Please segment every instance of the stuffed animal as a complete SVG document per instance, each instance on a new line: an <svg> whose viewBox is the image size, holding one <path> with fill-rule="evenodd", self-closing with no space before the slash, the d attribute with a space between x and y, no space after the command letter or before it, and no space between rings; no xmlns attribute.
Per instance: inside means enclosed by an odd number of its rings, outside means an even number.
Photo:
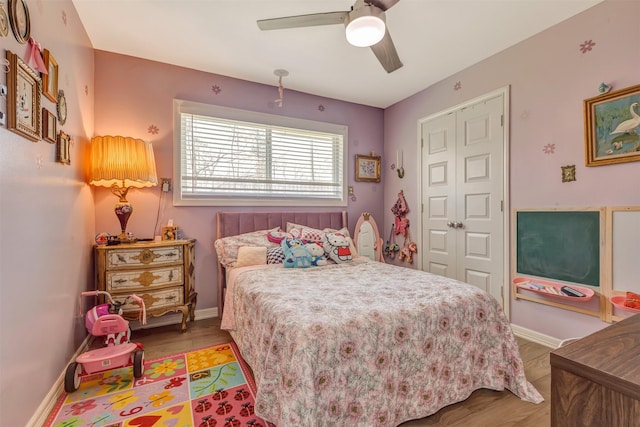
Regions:
<svg viewBox="0 0 640 427"><path fill-rule="evenodd" d="M309 252L311 256L311 262L313 266L320 266L325 265L328 263L325 257L325 252L323 246L319 243L306 243L306 247Z"/></svg>
<svg viewBox="0 0 640 427"><path fill-rule="evenodd" d="M399 257L400 262L401 261L405 261L410 264L413 262L413 253L417 253L417 246L414 242L410 242L408 245L401 249Z"/></svg>
<svg viewBox="0 0 640 427"><path fill-rule="evenodd" d="M343 234L339 232L327 233L324 235L323 246L324 250L328 257L337 263L340 263L352 261L352 257L349 239Z"/></svg>
<svg viewBox="0 0 640 427"><path fill-rule="evenodd" d="M283 266L287 268L306 268L311 266L312 257L302 240L295 238L285 238L281 244L284 254L284 259Z"/></svg>

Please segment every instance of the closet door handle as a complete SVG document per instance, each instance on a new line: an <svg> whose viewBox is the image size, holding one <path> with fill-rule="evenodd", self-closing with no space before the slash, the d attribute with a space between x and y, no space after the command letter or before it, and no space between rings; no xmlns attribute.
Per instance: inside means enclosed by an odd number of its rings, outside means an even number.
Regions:
<svg viewBox="0 0 640 427"><path fill-rule="evenodd" d="M455 222L454 224L453 222L453 227L456 228L463 228L464 226L462 222Z"/></svg>
<svg viewBox="0 0 640 427"><path fill-rule="evenodd" d="M446 227L452 228L456 228L456 223L452 222L453 221L448 221L446 225L448 226Z"/></svg>

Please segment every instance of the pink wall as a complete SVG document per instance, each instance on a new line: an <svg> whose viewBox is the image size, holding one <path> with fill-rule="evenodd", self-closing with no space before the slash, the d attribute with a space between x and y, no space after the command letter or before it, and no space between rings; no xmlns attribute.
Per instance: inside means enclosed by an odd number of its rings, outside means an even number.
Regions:
<svg viewBox="0 0 640 427"><path fill-rule="evenodd" d="M416 167L417 120L509 84L511 89L511 208L552 206L617 205L639 205L640 163L584 168L582 100L595 95L600 81L612 83L616 89L636 84L640 62L638 49L640 5L637 1L609 1L449 78L384 111L287 90L282 110L268 105L276 93L276 86L267 86L163 64L93 50L70 0L26 0L31 12L31 35L54 55L60 66L60 86L65 92L69 106L69 119L62 129L73 137L70 167L55 162L54 145L32 142L0 127L0 341L0 425L17 426L26 424L86 335L76 308L78 292L93 286L92 249L93 235L99 231L116 232L119 228L113 213L114 197L106 188L94 191L86 184L85 161L91 136L117 132L153 141L160 177L172 177L172 99L176 97L225 106L349 125L349 179L358 198L347 206L352 225L361 211L372 211L386 239L392 218L390 210L399 189L404 189L411 211L408 218L417 221ZM215 207L173 207L169 201L162 206L161 223L172 217L188 237L197 238L197 288L200 295L198 309L217 306L213 244ZM582 335L607 325L593 318L528 302L510 301L513 323L559 338ZM130 197L136 208L129 229L140 236L152 236L160 197L159 189L131 191ZM366 154L373 150L383 154L383 184L353 183L353 154ZM388 168L395 161L396 149L403 149L407 176L401 182ZM577 182L561 184L560 165L577 164ZM9 35L0 45L24 57L27 48ZM579 46L589 39L597 43L584 54ZM542 153L545 144L555 144L555 154ZM55 112L55 105L43 97L43 106ZM159 133L149 133L150 126L156 126ZM211 86L222 89L216 95ZM453 90L458 81L462 88ZM6 83L3 72L0 81Z"/></svg>
<svg viewBox="0 0 640 427"><path fill-rule="evenodd" d="M383 147L383 111L379 109L311 95L285 89L283 108L274 107L272 101L278 97L276 77L273 87L132 57L97 51L95 67L96 96L95 117L95 135L122 134L149 140L153 143L159 177L173 177L173 99L177 98L210 104L332 123L349 125L349 184L355 187L356 201L350 200L347 208L352 228L361 212L369 211L377 218L382 218L382 184L354 182L354 154L382 153ZM213 245L215 237L215 213L219 210L283 210L280 208L172 207L171 195L161 207L160 226L171 219L182 229L186 237L196 239L196 289L199 295L197 309L217 307L216 257ZM149 190L132 190L128 198L134 205L134 212L127 228L139 237L153 237L161 190L157 187ZM96 189L96 232L117 233L119 225L113 211L116 199L107 189ZM156 134L150 130L154 125L158 129Z"/></svg>
<svg viewBox="0 0 640 427"><path fill-rule="evenodd" d="M583 13L442 81L385 110L385 157L390 160L400 148L404 151L404 159L416 159L418 150L418 120L505 86L510 86L510 188L511 208L609 206L640 205L638 186L640 167L638 162L595 167L584 167L583 100L597 95L600 82L612 84L615 90L638 84L640 73L640 27L636 19L640 16L640 1L606 1ZM560 339L584 335L608 325L595 318L535 303L511 299L511 323ZM416 178L418 163L405 161L406 177L402 182L396 177L384 181L385 225L392 222L392 213L386 208L392 206L400 189L404 189L409 205L413 207L418 199ZM577 181L565 183L561 182L561 166L576 165ZM592 48L583 53L580 48L588 39L596 43ZM545 154L543 149L548 144L555 144L554 154ZM411 221L418 221L418 209L414 208L409 217Z"/></svg>
<svg viewBox="0 0 640 427"><path fill-rule="evenodd" d="M59 88L65 91L69 112L67 122L61 128L73 138L70 166L55 162L55 146L44 141L34 143L0 126L0 272L0 417L0 426L25 426L86 335L77 308L78 295L93 284L91 244L94 234L94 203L91 189L85 182L85 160L89 135L93 134L93 49L70 1L27 1L31 21L31 36L52 54L59 65ZM7 49L25 59L27 44L18 44L10 30L8 38L0 38L0 54L4 58ZM55 113L56 105L42 95L42 106ZM0 97L0 110L6 112L6 99ZM0 83L6 84L6 73L0 73Z"/></svg>

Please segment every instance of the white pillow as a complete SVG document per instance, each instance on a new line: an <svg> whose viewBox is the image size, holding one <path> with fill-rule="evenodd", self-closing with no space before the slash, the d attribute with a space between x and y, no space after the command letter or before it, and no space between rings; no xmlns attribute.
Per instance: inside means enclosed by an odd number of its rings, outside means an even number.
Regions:
<svg viewBox="0 0 640 427"><path fill-rule="evenodd" d="M235 267L249 266L256 265L263 265L267 263L267 248L263 247L241 246L238 250L236 263Z"/></svg>

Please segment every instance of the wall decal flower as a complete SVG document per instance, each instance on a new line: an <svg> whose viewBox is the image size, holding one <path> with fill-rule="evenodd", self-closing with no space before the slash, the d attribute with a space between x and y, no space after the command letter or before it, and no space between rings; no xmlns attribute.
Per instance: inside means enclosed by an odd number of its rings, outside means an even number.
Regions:
<svg viewBox="0 0 640 427"><path fill-rule="evenodd" d="M217 85L212 85L211 90L217 95L221 93L222 91L221 87Z"/></svg>
<svg viewBox="0 0 640 427"><path fill-rule="evenodd" d="M325 106L321 104L318 106L318 110L322 112L326 111L325 110Z"/></svg>
<svg viewBox="0 0 640 427"><path fill-rule="evenodd" d="M592 50L592 48L596 45L595 41L594 43L591 39L586 41L580 45L580 50L583 54L587 52Z"/></svg>
<svg viewBox="0 0 640 427"><path fill-rule="evenodd" d="M543 148L543 152L546 154L554 154L555 152L555 144L546 144Z"/></svg>
<svg viewBox="0 0 640 427"><path fill-rule="evenodd" d="M158 134L159 130L159 128L155 125L153 124L148 127L148 133L155 135Z"/></svg>
<svg viewBox="0 0 640 427"><path fill-rule="evenodd" d="M454 86L454 90L456 91L460 90L462 86L460 81L456 82Z"/></svg>

